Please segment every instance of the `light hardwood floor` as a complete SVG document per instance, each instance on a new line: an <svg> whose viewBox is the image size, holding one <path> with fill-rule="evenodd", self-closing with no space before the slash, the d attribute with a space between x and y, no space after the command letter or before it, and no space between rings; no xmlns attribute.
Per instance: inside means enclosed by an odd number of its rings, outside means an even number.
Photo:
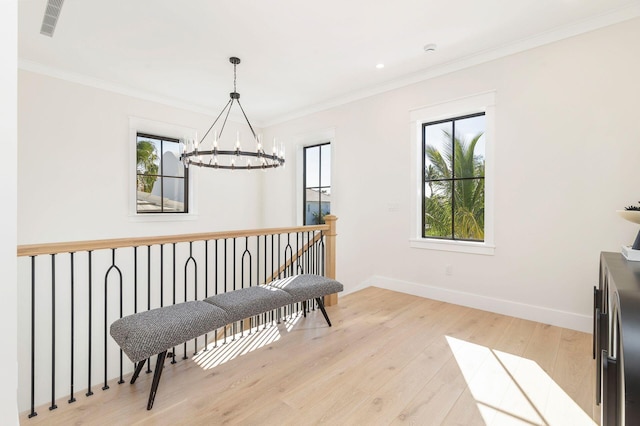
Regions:
<svg viewBox="0 0 640 426"><path fill-rule="evenodd" d="M593 403L594 387L594 363L591 357L591 338L588 334L371 287L341 298L339 304L327 309L334 327L329 328L319 312L313 312L306 318L296 317L286 323L270 327L173 365L166 363L153 410L145 410L152 375L142 375L134 385L112 383L110 389L86 398L82 391L76 403L57 402L60 408L51 412L44 406L38 409L38 416L31 419L21 414L21 425L210 425L227 424L258 425L377 425L404 424L427 425L513 425L569 425L596 424L590 419L599 415Z"/></svg>

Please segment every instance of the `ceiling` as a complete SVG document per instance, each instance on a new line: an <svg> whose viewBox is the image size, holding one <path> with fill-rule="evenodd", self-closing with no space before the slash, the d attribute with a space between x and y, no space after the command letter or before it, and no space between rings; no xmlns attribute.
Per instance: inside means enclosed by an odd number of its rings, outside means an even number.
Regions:
<svg viewBox="0 0 640 426"><path fill-rule="evenodd" d="M44 36L39 33L47 0L19 0L18 37L19 64L21 68L211 114L217 113L225 104L233 87L233 67L227 59L236 55L243 61L238 67L238 91L248 116L258 125L266 125L448 72L635 17L640 16L640 0L326 0L319 2L300 0L145 0L124 1L65 0L53 37ZM437 43L437 51L425 53L424 45ZM384 69L376 69L377 63L385 63Z"/></svg>

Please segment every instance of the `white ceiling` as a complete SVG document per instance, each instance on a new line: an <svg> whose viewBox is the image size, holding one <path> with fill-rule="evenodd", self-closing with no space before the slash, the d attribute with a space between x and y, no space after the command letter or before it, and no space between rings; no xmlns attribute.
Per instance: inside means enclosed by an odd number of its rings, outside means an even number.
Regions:
<svg viewBox="0 0 640 426"><path fill-rule="evenodd" d="M321 2L301 0L134 0L127 1L65 0L53 38L39 34L47 0L19 0L19 64L22 68L213 114L223 107L233 86L233 67L228 61L229 56L239 56L243 62L238 66L238 87L245 110L252 121L264 125L427 78L634 17L640 16L640 0L325 0ZM427 43L437 43L437 51L427 54L422 48ZM377 63L385 63L384 69L375 69Z"/></svg>

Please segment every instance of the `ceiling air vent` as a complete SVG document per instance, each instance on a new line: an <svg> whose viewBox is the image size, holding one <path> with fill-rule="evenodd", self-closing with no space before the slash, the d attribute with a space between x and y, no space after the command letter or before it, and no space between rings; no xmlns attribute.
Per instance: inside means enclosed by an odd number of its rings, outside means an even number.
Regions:
<svg viewBox="0 0 640 426"><path fill-rule="evenodd" d="M58 19L64 0L48 0L42 23L41 29L40 33L47 36L52 37L57 23Z"/></svg>

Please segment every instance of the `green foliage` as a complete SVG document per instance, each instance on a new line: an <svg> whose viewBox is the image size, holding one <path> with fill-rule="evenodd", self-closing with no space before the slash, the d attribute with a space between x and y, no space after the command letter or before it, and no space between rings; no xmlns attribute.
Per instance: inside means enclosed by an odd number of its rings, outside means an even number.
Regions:
<svg viewBox="0 0 640 426"><path fill-rule="evenodd" d="M457 138L453 138L449 132L444 131L445 139L452 142L440 151L431 145L425 147L425 153L431 163L425 170L426 182L430 190L430 195L425 194L425 232L426 236L452 237L452 210L454 210L455 225L455 239L484 240L484 179L470 179L453 181L440 179L447 179L465 177L484 177L484 157L474 155L475 148L483 133L478 133L468 142ZM455 154L455 171L451 168Z"/></svg>
<svg viewBox="0 0 640 426"><path fill-rule="evenodd" d="M150 193L157 178L158 170L158 155L156 147L152 142L143 140L137 142L137 169L139 189L145 192Z"/></svg>
<svg viewBox="0 0 640 426"><path fill-rule="evenodd" d="M314 224L325 224L325 220L324 217L329 214L329 211L324 211L326 212L312 212Z"/></svg>

